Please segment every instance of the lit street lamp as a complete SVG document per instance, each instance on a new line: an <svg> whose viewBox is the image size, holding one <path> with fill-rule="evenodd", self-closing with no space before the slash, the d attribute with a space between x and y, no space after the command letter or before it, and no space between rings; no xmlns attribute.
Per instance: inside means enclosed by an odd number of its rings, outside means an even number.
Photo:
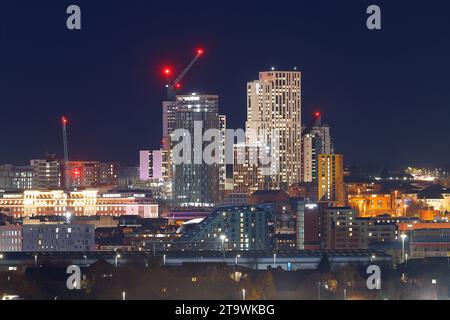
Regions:
<svg viewBox="0 0 450 320"><path fill-rule="evenodd" d="M224 248L224 244L226 237L226 236L222 234L220 237L222 245L222 249L224 252L225 246Z"/></svg>
<svg viewBox="0 0 450 320"><path fill-rule="evenodd" d="M242 289L242 300L246 300L246 290L244 289Z"/></svg>
<svg viewBox="0 0 450 320"><path fill-rule="evenodd" d="M166 254L164 254L163 257L163 265L166 265Z"/></svg>
<svg viewBox="0 0 450 320"><path fill-rule="evenodd" d="M66 223L70 223L71 218L72 216L71 212L66 212L65 215L66 219Z"/></svg>
<svg viewBox="0 0 450 320"><path fill-rule="evenodd" d="M273 262L275 268L276 262L276 253L274 253L273 256Z"/></svg>
<svg viewBox="0 0 450 320"><path fill-rule="evenodd" d="M407 235L403 233L400 236L402 240L402 262L406 261L405 260L405 238L407 238Z"/></svg>
<svg viewBox="0 0 450 320"><path fill-rule="evenodd" d="M240 257L239 253L238 255L236 255L235 261L235 265L238 265L238 258L240 258Z"/></svg>
<svg viewBox="0 0 450 320"><path fill-rule="evenodd" d="M318 282L318 300L321 300L321 282Z"/></svg>
<svg viewBox="0 0 450 320"><path fill-rule="evenodd" d="M126 293L124 290L122 293L122 300L125 301L126 299Z"/></svg>
<svg viewBox="0 0 450 320"><path fill-rule="evenodd" d="M115 259L115 266L118 267L118 259L122 257L121 256L120 254L116 254Z"/></svg>
<svg viewBox="0 0 450 320"><path fill-rule="evenodd" d="M38 258L37 254L34 254L34 257L35 267L37 267L37 258Z"/></svg>
<svg viewBox="0 0 450 320"><path fill-rule="evenodd" d="M87 257L88 256L84 255L83 256L85 262L85 266L87 266Z"/></svg>

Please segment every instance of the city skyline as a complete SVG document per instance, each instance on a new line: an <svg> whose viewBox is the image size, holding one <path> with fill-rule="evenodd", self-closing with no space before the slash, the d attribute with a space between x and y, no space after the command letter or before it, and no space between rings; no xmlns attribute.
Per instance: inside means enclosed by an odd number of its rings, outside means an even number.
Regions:
<svg viewBox="0 0 450 320"><path fill-rule="evenodd" d="M2 117L9 119L0 129L4 148L15 152L2 153L0 162L22 164L33 158L43 158L46 152L64 156L58 119L65 113L69 119L70 154L77 160L119 161L125 165L136 165L139 160L139 150L160 148L161 102L165 97L164 82L159 73L164 63L173 64L178 71L188 62L194 49L201 44L206 50L205 56L185 80L182 93L196 92L219 95L221 113L227 115L228 128L243 128L246 117L246 83L256 78L259 72L274 67L278 70L292 70L295 66L303 74L302 124L306 126L314 111L321 110L325 122L330 125L336 152L346 154L346 164L408 165L417 164L440 166L448 164L449 155L441 140L445 137L449 98L445 90L445 75L450 66L447 60L449 45L441 41L446 36L444 12L448 4L438 2L430 6L379 3L383 6L383 29L372 34L364 27L366 2L347 4L297 4L288 16L286 29L274 22L273 38L280 39L282 46L263 46L260 41L266 37L252 32L251 26L261 26L269 14L260 8L246 20L251 8L245 5L236 14L236 24L225 30L223 18L214 19L211 8L192 5L189 11L195 19L186 31L171 25L162 36L158 34L167 6L137 2L121 10L116 3L106 7L81 1L84 28L76 35L64 29L65 16L59 13L65 4L51 8L30 4L24 9L12 4L6 5L11 15L1 20L1 39L5 46L0 84L7 89L0 99ZM19 15L36 27L23 26L14 20ZM183 17L186 7L182 5L172 12L175 17ZM420 15L427 22L419 25L413 20ZM219 9L229 14L233 8L224 5ZM108 15L98 16L100 8L107 11ZM407 36L397 37L407 30ZM417 45L422 41L427 47ZM315 22L313 17L322 17ZM92 57L87 52L96 52ZM115 23L115 19L126 23Z"/></svg>

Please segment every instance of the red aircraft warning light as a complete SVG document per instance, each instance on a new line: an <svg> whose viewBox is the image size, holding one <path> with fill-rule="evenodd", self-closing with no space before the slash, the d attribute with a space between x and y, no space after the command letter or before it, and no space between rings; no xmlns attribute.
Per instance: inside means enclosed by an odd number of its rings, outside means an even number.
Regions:
<svg viewBox="0 0 450 320"><path fill-rule="evenodd" d="M164 67L163 70L163 75L166 76L170 76L172 73L172 69L169 67Z"/></svg>
<svg viewBox="0 0 450 320"><path fill-rule="evenodd" d="M320 112L315 112L315 117L319 117L321 115Z"/></svg>
<svg viewBox="0 0 450 320"><path fill-rule="evenodd" d="M198 48L197 51L197 55L199 55L199 56L204 54L204 49L202 48Z"/></svg>
<svg viewBox="0 0 450 320"><path fill-rule="evenodd" d="M181 87L181 83L176 83L175 86L176 89L180 89Z"/></svg>
<svg viewBox="0 0 450 320"><path fill-rule="evenodd" d="M67 118L64 116L62 116L61 120L64 125L67 124Z"/></svg>

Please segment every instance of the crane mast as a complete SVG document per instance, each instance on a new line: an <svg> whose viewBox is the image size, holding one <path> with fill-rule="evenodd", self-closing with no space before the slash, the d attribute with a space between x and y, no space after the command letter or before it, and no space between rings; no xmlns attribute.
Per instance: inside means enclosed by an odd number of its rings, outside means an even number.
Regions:
<svg viewBox="0 0 450 320"><path fill-rule="evenodd" d="M69 158L68 153L68 148L67 135L67 131L66 127L67 123L67 118L64 116L63 115L61 119L63 136L64 154L64 161L67 162L68 162Z"/></svg>
<svg viewBox="0 0 450 320"><path fill-rule="evenodd" d="M174 80L168 80L170 81L166 84L167 92L167 97L168 101L174 100L175 99L176 91L181 88L181 81L198 60L204 53L204 49L200 48L196 50L196 54L194 58L192 60L182 71ZM170 68L166 67L163 72L166 76L170 76L172 72Z"/></svg>

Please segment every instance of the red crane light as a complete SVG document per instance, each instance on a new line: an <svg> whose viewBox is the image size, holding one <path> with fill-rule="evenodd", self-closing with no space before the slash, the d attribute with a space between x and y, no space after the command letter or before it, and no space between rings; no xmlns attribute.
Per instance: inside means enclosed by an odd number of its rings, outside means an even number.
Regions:
<svg viewBox="0 0 450 320"><path fill-rule="evenodd" d="M76 168L72 170L72 177L76 178L80 177L81 173L79 169L77 168Z"/></svg>
<svg viewBox="0 0 450 320"><path fill-rule="evenodd" d="M321 115L320 112L315 112L315 117L319 117Z"/></svg>
<svg viewBox="0 0 450 320"><path fill-rule="evenodd" d="M197 55L199 56L204 54L204 49L202 48L198 48L197 51Z"/></svg>
<svg viewBox="0 0 450 320"><path fill-rule="evenodd" d="M176 83L175 86L176 89L180 89L181 87L181 83Z"/></svg>
<svg viewBox="0 0 450 320"><path fill-rule="evenodd" d="M61 120L63 124L66 124L67 122L67 118L64 116L62 116Z"/></svg>
<svg viewBox="0 0 450 320"><path fill-rule="evenodd" d="M163 75L166 76L170 76L172 73L172 69L169 67L164 67L163 70Z"/></svg>

